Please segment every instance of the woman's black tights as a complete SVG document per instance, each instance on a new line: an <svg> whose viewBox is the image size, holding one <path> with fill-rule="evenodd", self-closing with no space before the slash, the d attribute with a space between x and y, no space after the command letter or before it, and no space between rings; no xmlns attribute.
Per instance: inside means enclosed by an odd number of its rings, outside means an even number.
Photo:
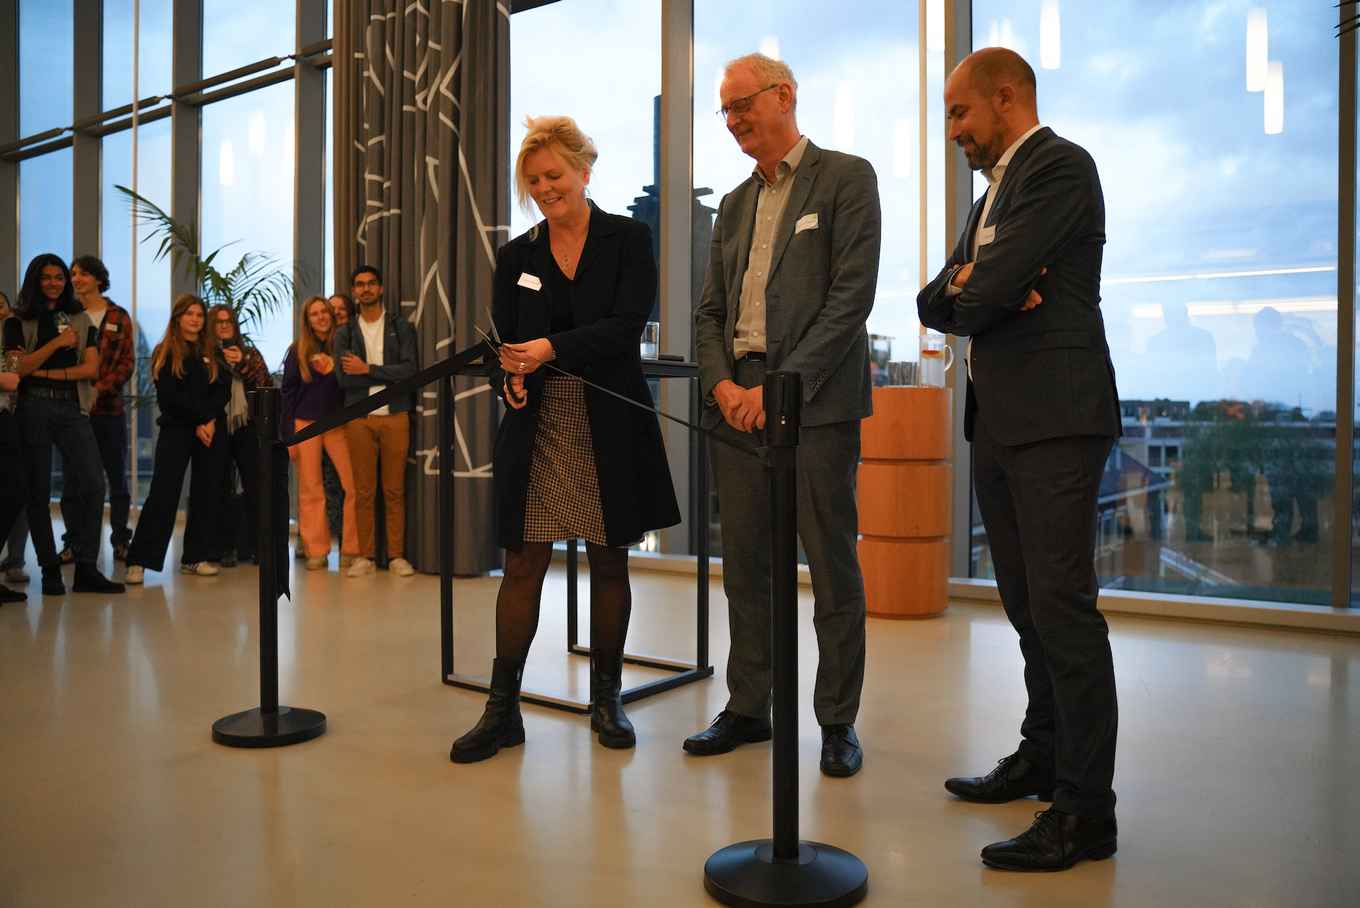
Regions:
<svg viewBox="0 0 1360 908"><path fill-rule="evenodd" d="M499 658L518 665L525 660L538 626L542 590L552 551L551 543L525 543L519 552L507 550L502 584L498 593L496 621L496 653ZM631 592L628 573L628 549L586 544L590 572L591 648L598 653L620 653L623 649L631 613Z"/></svg>

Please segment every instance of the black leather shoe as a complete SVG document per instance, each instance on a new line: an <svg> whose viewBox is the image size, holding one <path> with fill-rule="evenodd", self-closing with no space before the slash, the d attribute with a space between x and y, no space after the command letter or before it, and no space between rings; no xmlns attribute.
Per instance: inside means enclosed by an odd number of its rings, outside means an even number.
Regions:
<svg viewBox="0 0 1360 908"><path fill-rule="evenodd" d="M763 742L772 739L772 728L768 718L749 717L724 709L708 728L686 739L682 747L688 753L699 756L715 755L730 752L742 744Z"/></svg>
<svg viewBox="0 0 1360 908"><path fill-rule="evenodd" d="M853 726L849 724L822 725L822 747L820 763L821 772L825 775L833 777L851 777L861 769L863 760L861 746Z"/></svg>
<svg viewBox="0 0 1360 908"><path fill-rule="evenodd" d="M124 584L112 581L103 576L94 565L78 564L75 569L73 580L73 591L79 593L93 593L116 594L125 592Z"/></svg>
<svg viewBox="0 0 1360 908"><path fill-rule="evenodd" d="M945 787L948 791L965 800L982 803L1002 803L1033 795L1042 801L1053 801L1054 780L1051 771L1042 770L1017 752L1001 759L993 771L982 777L954 777L946 780Z"/></svg>
<svg viewBox="0 0 1360 908"><path fill-rule="evenodd" d="M482 717L476 725L453 743L449 757L453 763L469 763L482 761L495 755L500 748L521 745L525 740L524 728L519 708L519 698L523 664L497 658L493 662L493 667L489 698Z"/></svg>
<svg viewBox="0 0 1360 908"><path fill-rule="evenodd" d="M59 596L66 594L66 589L59 566L44 566L42 570L41 590L43 595Z"/></svg>
<svg viewBox="0 0 1360 908"><path fill-rule="evenodd" d="M16 590L0 585L0 604L7 603L22 602L26 601L26 594L20 591Z"/></svg>
<svg viewBox="0 0 1360 908"><path fill-rule="evenodd" d="M1082 859L1101 860L1111 857L1117 851L1117 824L1114 816L1096 818L1073 815L1050 808L1036 814L1036 819L1028 830L1014 838L985 846L980 853L985 865L999 869L1021 871L1054 871L1068 869Z"/></svg>
<svg viewBox="0 0 1360 908"><path fill-rule="evenodd" d="M616 749L629 749L636 745L636 737L634 727L624 712L621 700L621 676L622 652L606 653L592 652L591 675L592 704L591 727L598 735L599 743L604 747Z"/></svg>

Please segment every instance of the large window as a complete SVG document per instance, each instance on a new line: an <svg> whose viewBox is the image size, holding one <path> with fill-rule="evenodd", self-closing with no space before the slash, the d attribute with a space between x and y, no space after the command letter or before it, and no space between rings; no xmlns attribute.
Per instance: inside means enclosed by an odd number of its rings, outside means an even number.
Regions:
<svg viewBox="0 0 1360 908"><path fill-rule="evenodd" d="M293 83L285 82L215 103L203 109L202 134L201 243L205 253L226 246L214 264L225 273L237 264L243 253L261 253L275 259L283 269L293 267L293 166L279 166L280 161L291 162L294 157L293 114ZM243 316L243 328L274 370L280 368L287 346L292 342L293 314L288 310L277 310L253 320ZM323 262L299 263L316 274Z"/></svg>
<svg viewBox="0 0 1360 908"><path fill-rule="evenodd" d="M203 71L206 77L224 73L267 57L293 53L295 41L296 3L276 0L203 0Z"/></svg>
<svg viewBox="0 0 1360 908"><path fill-rule="evenodd" d="M73 236L71 219L72 201L72 151L64 149L21 162L19 169L19 246L20 252L18 274L20 282L29 262L37 255L50 252L68 261Z"/></svg>
<svg viewBox="0 0 1360 908"><path fill-rule="evenodd" d="M104 110L110 110L132 103L133 0L104 0L102 23L103 33L102 102ZM141 98L166 94L172 89L172 0L139 0L138 90Z"/></svg>
<svg viewBox="0 0 1360 908"><path fill-rule="evenodd" d="M19 0L19 69L25 74L24 85L19 97L20 135L27 136L68 125L72 118L74 97L73 24L73 0Z"/></svg>
<svg viewBox="0 0 1360 908"><path fill-rule="evenodd" d="M1099 573L1104 587L1326 603L1330 592L1336 402L1337 49L1334 6L1301 0L1267 3L1090 4L1052 0L979 0L974 5L974 45L1010 45L1037 66L1041 121L1091 152L1101 172L1107 223L1102 306L1124 409L1124 435L1110 459L1100 497ZM972 559L975 576L991 576L990 552L975 510Z"/></svg>

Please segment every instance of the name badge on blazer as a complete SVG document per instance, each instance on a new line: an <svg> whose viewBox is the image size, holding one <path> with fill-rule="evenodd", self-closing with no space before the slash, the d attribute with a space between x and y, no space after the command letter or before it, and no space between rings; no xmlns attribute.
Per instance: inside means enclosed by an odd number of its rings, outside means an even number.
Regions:
<svg viewBox="0 0 1360 908"><path fill-rule="evenodd" d="M104 331L112 333L117 333L119 329L119 325L112 323L104 325Z"/></svg>
<svg viewBox="0 0 1360 908"><path fill-rule="evenodd" d="M524 272L520 276L517 282L518 286L524 287L534 291L540 291L542 286L540 278L534 275Z"/></svg>
<svg viewBox="0 0 1360 908"><path fill-rule="evenodd" d="M795 228L795 234L808 230L817 229L819 225L818 212L810 212L802 216L797 220Z"/></svg>
<svg viewBox="0 0 1360 908"><path fill-rule="evenodd" d="M980 247L992 243L995 239L996 229L995 225L982 227L978 232L977 237L977 245Z"/></svg>

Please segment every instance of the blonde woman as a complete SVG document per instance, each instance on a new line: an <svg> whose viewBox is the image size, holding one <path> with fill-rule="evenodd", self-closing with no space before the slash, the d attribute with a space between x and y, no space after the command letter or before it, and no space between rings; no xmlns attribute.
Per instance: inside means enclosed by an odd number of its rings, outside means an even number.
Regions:
<svg viewBox="0 0 1360 908"><path fill-rule="evenodd" d="M182 573L209 577L218 574L215 523L221 510L223 493L222 478L226 448L225 410L231 387L231 374L207 328L206 308L201 299L188 293L177 295L164 336L152 353L151 370L157 395L159 433L156 446L151 485L129 550L126 583L143 583L145 568L161 572L174 529L185 472L192 465L188 512L180 567Z"/></svg>
<svg viewBox="0 0 1360 908"><path fill-rule="evenodd" d="M657 271L648 228L641 222L603 212L587 199L586 191L597 156L595 146L570 117L531 118L516 161L515 178L521 206L536 205L545 220L500 249L493 284L494 319L502 338L500 387L508 409L501 421L493 459L501 544L506 548L504 575L497 599L497 638L490 697L481 721L452 745L451 760L461 763L482 760L525 739L518 703L522 668L537 627L542 587L555 540L585 538L591 567L591 726L606 748L633 748L636 734L621 704L621 659L631 612L627 549L648 531L678 523L679 512L650 392L641 370L638 342L657 293ZM621 395L643 406L634 407L612 395ZM585 385L584 378L612 393Z"/></svg>
<svg viewBox="0 0 1360 908"><path fill-rule="evenodd" d="M306 301L296 343L289 348L285 358L282 383L283 405L282 424L286 433L299 431L342 406L342 393L336 379L333 342L334 322L331 308L324 296L314 296ZM326 518L322 463L323 448L336 468L345 494L340 563L341 569L349 567L359 550L355 513L355 500L351 462L344 429L338 428L288 449L290 456L297 464L299 493L299 532L308 570L325 570L330 547L330 533Z"/></svg>

